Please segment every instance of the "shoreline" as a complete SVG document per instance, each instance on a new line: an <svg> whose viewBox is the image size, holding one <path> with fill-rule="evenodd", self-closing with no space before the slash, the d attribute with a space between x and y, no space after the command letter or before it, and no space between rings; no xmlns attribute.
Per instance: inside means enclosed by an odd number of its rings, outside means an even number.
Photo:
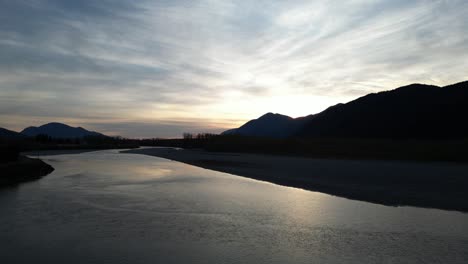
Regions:
<svg viewBox="0 0 468 264"><path fill-rule="evenodd" d="M121 153L139 154L159 157L184 163L208 169L291 187L320 192L345 198L392 206L411 206L468 212L468 165L443 162L420 162L369 160L342 160L255 154L209 152L201 150L193 150L166 148L144 148L122 151Z"/></svg>
<svg viewBox="0 0 468 264"><path fill-rule="evenodd" d="M0 178L0 187L10 186L14 186L21 183L36 180L41 178L49 174L54 171L54 168L40 159L27 157L22 155L21 154L17 161L9 162L0 164L0 171L2 172L2 176Z"/></svg>
<svg viewBox="0 0 468 264"><path fill-rule="evenodd" d="M106 149L59 149L55 150L53 149L51 150L37 150L31 151L21 152L21 155L28 156L36 156L34 157L47 156L64 155L73 154L79 154L88 152L92 152L97 151L104 150Z"/></svg>
<svg viewBox="0 0 468 264"><path fill-rule="evenodd" d="M53 167L42 160L40 156L49 156L71 154L78 154L88 152L98 151L102 149L64 149L60 150L42 150L22 152L20 154L17 161L15 161L0 163L0 170L4 176L0 176L0 188L4 187L13 186L26 182L36 180L48 175L55 170Z"/></svg>

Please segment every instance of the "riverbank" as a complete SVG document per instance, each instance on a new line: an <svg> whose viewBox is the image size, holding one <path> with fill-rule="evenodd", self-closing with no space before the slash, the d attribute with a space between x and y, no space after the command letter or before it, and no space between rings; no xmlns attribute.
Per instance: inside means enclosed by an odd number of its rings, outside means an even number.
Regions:
<svg viewBox="0 0 468 264"><path fill-rule="evenodd" d="M42 150L23 152L18 156L18 160L14 161L0 163L0 170L3 176L0 176L0 186L8 186L18 184L24 182L35 180L47 175L52 172L54 168L40 159L39 157L44 156L64 155L71 154L77 154L102 150L103 149L54 149L50 150Z"/></svg>
<svg viewBox="0 0 468 264"><path fill-rule="evenodd" d="M121 152L155 156L177 161L205 168L283 185L321 192L342 197L393 206L415 206L468 212L468 164L463 164L440 162L375 161L365 160L350 160L316 159L309 158L271 155L208 152L201 150L190 150L166 148L145 148L125 151Z"/></svg>
<svg viewBox="0 0 468 264"><path fill-rule="evenodd" d="M20 155L17 161L6 162L4 163L0 163L0 169L1 173L0 180L0 187L14 185L19 183L38 179L52 172L54 169L53 167L39 159L31 158L21 155Z"/></svg>
<svg viewBox="0 0 468 264"><path fill-rule="evenodd" d="M102 150L104 149L55 149L57 150L51 149L53 150L41 150L22 152L21 154L25 156L31 156L35 157L46 156L63 155L74 154L78 154L82 153L98 151Z"/></svg>

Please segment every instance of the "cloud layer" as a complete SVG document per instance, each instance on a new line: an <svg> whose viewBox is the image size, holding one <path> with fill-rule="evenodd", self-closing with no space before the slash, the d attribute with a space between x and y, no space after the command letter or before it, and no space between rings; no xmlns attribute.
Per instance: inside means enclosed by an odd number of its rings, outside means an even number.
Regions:
<svg viewBox="0 0 468 264"><path fill-rule="evenodd" d="M445 85L467 79L468 59L468 2L463 0L380 1L375 0L327 1L252 1L178 0L174 1L88 0L81 1L49 0L1 1L0 16L0 126L15 129L52 121L66 122L109 133L136 137L177 136L184 131L201 131L218 132L270 111L296 116L318 112L335 103L347 101L367 93L389 89L415 82Z"/></svg>

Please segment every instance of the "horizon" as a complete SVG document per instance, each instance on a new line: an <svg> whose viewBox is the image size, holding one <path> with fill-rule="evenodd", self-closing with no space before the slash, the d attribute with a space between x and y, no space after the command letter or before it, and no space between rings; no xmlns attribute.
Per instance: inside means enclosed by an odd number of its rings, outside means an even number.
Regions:
<svg viewBox="0 0 468 264"><path fill-rule="evenodd" d="M221 130L209 131L202 129L198 131L182 131L179 135L169 136L160 136L156 135L144 137L128 137L117 134L107 134L97 130L89 129L80 125L67 123L56 121L34 125L30 125L25 127L18 130L11 129L4 127L2 127L15 132L21 133L24 130L31 127L39 127L41 126L55 123L56 124L66 125L75 128L83 128L88 131L101 133L107 136L116 137L120 136L125 138L138 139L152 139L156 138L167 139L172 139L181 138L182 134L188 133L193 134L202 134L206 133L210 134L219 134L228 130L236 129L248 122L262 117L267 114L280 115L291 117L295 119L311 115L315 115L320 113L333 106L341 104L346 104L350 102L354 101L362 97L367 96L365 95L353 99L347 102L337 104L328 106L324 109L319 112L301 116L294 117L280 113L274 112L264 112L261 116L253 117L247 120L243 123L237 127L227 128L221 128ZM409 84L389 90L381 91L380 92L392 91L398 89L416 85L429 86L435 86L441 88L448 86L455 85L468 82L468 80L450 84L443 86L438 86L430 84L422 83L415 83Z"/></svg>
<svg viewBox="0 0 468 264"><path fill-rule="evenodd" d="M18 1L6 3L0 11L4 26L0 27L0 68L0 126L15 131L52 122L58 122L107 134L132 138L179 137L185 132L198 133L219 133L270 112L296 117L314 114L339 103L345 103L370 93L389 90L414 83L445 86L466 80L468 34L468 1L352 1L345 3L334 1L323 3L316 1L231 2L225 1L138 1L121 0L112 2L87 0L82 2L64 1Z"/></svg>

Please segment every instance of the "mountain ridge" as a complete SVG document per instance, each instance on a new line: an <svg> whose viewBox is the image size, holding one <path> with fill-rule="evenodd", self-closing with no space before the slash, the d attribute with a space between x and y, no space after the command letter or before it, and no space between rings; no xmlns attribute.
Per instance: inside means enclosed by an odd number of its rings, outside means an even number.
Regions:
<svg viewBox="0 0 468 264"><path fill-rule="evenodd" d="M463 120L468 114L468 80L443 87L417 83L404 86L391 90L368 94L346 103L342 103L331 106L319 113L289 120L289 127L282 125L276 119L269 122L258 122L265 116L272 113L266 114L259 118L251 120L239 128L228 130L226 134L234 134L248 136L283 138L290 137L307 138L316 137L321 138L326 137L331 138L335 137L346 138L468 138L468 127ZM246 125L251 129L245 129ZM270 127L276 128L272 131Z"/></svg>
<svg viewBox="0 0 468 264"><path fill-rule="evenodd" d="M21 133L7 129L3 128L0 127L0 138L21 138L25 136L21 134Z"/></svg>
<svg viewBox="0 0 468 264"><path fill-rule="evenodd" d="M52 122L37 127L33 126L28 127L22 130L21 134L32 137L40 134L44 134L49 136L53 138L82 138L86 136L105 136L102 134L94 131L90 131L85 129L81 127L72 127L66 124L56 122Z"/></svg>
<svg viewBox="0 0 468 264"><path fill-rule="evenodd" d="M221 134L228 135L260 136L275 138L282 138L290 136L295 132L296 127L296 123L294 118L276 113L269 112L256 119L251 120L246 123L240 127L235 129L231 129L224 132Z"/></svg>

